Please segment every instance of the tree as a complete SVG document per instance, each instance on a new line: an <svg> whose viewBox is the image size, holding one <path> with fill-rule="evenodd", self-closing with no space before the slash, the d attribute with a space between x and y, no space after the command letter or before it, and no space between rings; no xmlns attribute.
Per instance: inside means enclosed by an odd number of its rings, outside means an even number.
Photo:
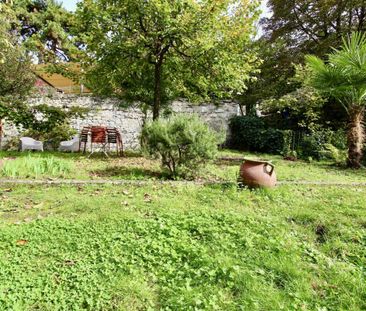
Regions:
<svg viewBox="0 0 366 311"><path fill-rule="evenodd" d="M8 7L8 10L12 10L13 18L11 25L12 32L19 38L29 54L37 58L37 61L42 63L53 62L57 60L65 61L69 61L75 51L75 46L70 39L70 33L73 23L73 14L64 9L61 4L54 0L26 0L8 1L0 0L0 2L5 2L1 5Z"/></svg>
<svg viewBox="0 0 366 311"><path fill-rule="evenodd" d="M309 79L309 83L318 90L326 94L339 100L347 112L349 117L347 134L348 152L348 166L354 168L359 168L361 165L363 142L364 142L364 128L363 124L366 102L366 35L359 33L353 33L352 36L343 39L343 44L341 49L335 50L328 55L328 61L326 62L315 56L308 55L306 58L307 63L311 70L311 75Z"/></svg>
<svg viewBox="0 0 366 311"><path fill-rule="evenodd" d="M272 41L280 38L286 42L288 47L299 52L315 54L319 56L323 56L331 50L331 47L338 47L342 42L342 36L349 34L353 31L362 31L366 30L366 0L360 0L283 0L269 0L268 5L272 12L272 16L263 21L267 35Z"/></svg>
<svg viewBox="0 0 366 311"><path fill-rule="evenodd" d="M12 16L12 11L2 4L0 6L0 43L1 47L0 54L0 121L4 118L12 119L19 110L19 107L23 107L25 99L32 89L34 82L34 75L30 69L30 62L15 36L11 35L9 29Z"/></svg>
<svg viewBox="0 0 366 311"><path fill-rule="evenodd" d="M264 60L260 68L261 72L257 76L257 82L253 83L241 98L242 104L247 105L260 104L261 100L271 98L278 99L286 94L293 92L302 85L292 83L291 78L295 75L294 64L304 64L304 55L309 54L314 54L322 58L331 51L331 47L339 47L342 42L341 37L355 31L364 31L366 27L366 0L268 0L267 5L271 13L270 17L261 19L263 34L256 44L258 45L259 57Z"/></svg>
<svg viewBox="0 0 366 311"><path fill-rule="evenodd" d="M19 44L18 38L10 31L12 19L14 16L12 11L5 4L0 4L0 25L1 29L0 36L1 51L0 74L0 119L4 116L2 111L6 105L18 102L25 98L29 93L33 86L34 78L34 74L31 72L29 59L26 54L24 49Z"/></svg>
<svg viewBox="0 0 366 311"><path fill-rule="evenodd" d="M194 101L215 100L232 97L235 92L240 92L244 90L257 61L255 54L246 48L254 29L254 22L258 15L256 9L258 3L248 0L199 1L195 0L174 1L170 0L154 0L150 1L140 0L86 0L79 5L77 12L82 42L86 43L86 77L89 85L96 94L114 95L132 102L138 101L152 108L153 119L157 119L162 108L175 98L184 97Z"/></svg>
<svg viewBox="0 0 366 311"><path fill-rule="evenodd" d="M276 127L283 129L313 131L319 128L321 125L322 108L324 104L324 100L313 88L304 86L277 99L273 98L273 99L264 100L261 105L261 112L269 119L269 123L271 124L275 123Z"/></svg>
<svg viewBox="0 0 366 311"><path fill-rule="evenodd" d="M294 63L300 62L300 59L295 59L295 57L288 54L288 50L284 41L280 39L274 42L270 42L264 38L262 38L253 43L253 49L258 52L258 57L263 60L259 67L259 72L255 75L255 79L248 85L248 89L241 95L238 98L240 104L246 107L246 112L249 113L264 100L271 99L277 99L286 94L292 92L302 84L300 84L291 80L295 72L295 68Z"/></svg>

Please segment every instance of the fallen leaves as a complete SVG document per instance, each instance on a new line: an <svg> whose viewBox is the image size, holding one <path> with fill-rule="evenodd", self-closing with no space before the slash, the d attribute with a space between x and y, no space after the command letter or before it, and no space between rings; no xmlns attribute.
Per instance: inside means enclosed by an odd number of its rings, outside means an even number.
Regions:
<svg viewBox="0 0 366 311"><path fill-rule="evenodd" d="M29 241L24 239L21 239L16 241L16 245L23 246L27 244L28 244Z"/></svg>
<svg viewBox="0 0 366 311"><path fill-rule="evenodd" d="M144 201L148 203L151 203L152 202L152 198L150 194L146 193L144 195Z"/></svg>
<svg viewBox="0 0 366 311"><path fill-rule="evenodd" d="M72 266L76 264L77 263L73 260L64 260L64 264L68 266Z"/></svg>

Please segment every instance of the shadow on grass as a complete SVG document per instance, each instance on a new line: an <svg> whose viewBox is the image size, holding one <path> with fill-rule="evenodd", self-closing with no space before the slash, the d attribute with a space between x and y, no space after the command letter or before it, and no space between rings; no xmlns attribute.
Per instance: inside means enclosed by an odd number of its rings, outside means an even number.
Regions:
<svg viewBox="0 0 366 311"><path fill-rule="evenodd" d="M116 177L141 180L139 179L153 179L168 180L168 176L162 172L150 169L134 167L125 167L116 166L110 167L104 169L92 170L90 173L90 175L96 176L104 178Z"/></svg>

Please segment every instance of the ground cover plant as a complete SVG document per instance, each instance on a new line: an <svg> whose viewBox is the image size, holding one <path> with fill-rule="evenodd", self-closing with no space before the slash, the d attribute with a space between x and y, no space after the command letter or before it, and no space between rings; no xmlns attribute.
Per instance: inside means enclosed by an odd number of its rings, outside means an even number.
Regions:
<svg viewBox="0 0 366 311"><path fill-rule="evenodd" d="M333 187L283 186L270 191L239 190L233 186L164 185L152 184L144 186L81 186L43 187L7 185L0 188L0 310L270 310L360 310L365 308L366 285L364 281L366 250L366 213L364 207L366 187Z"/></svg>

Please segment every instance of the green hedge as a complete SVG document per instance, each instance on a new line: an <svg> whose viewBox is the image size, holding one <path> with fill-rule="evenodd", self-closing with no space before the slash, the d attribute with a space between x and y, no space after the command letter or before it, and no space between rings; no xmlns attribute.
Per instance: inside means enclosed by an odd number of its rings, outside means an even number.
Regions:
<svg viewBox="0 0 366 311"><path fill-rule="evenodd" d="M240 150L277 154L281 154L285 156L290 155L295 155L300 158L305 159L311 158L317 160L324 158L329 158L329 154L341 154L347 149L346 144L346 136L344 130L333 131L329 129L320 128L316 131L304 131L281 130L269 127L262 118L255 116L235 116L230 121L229 125L231 132L231 138L229 143L229 147ZM331 159L340 157L332 156Z"/></svg>
<svg viewBox="0 0 366 311"><path fill-rule="evenodd" d="M260 117L254 116L235 116L230 121L229 125L231 132L231 138L229 144L231 148L250 151L259 152L273 153L277 154L282 152L285 144L284 133L280 130L272 128L266 126L265 122Z"/></svg>

